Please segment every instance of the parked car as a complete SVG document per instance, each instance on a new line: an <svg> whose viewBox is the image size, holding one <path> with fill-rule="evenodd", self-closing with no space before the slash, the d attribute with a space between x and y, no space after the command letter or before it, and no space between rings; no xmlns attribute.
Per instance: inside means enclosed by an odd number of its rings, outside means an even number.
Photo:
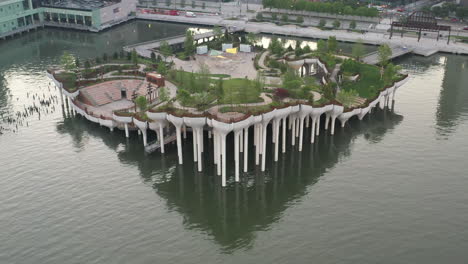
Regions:
<svg viewBox="0 0 468 264"><path fill-rule="evenodd" d="M468 30L468 26L466 27L464 27L463 30Z"/></svg>
<svg viewBox="0 0 468 264"><path fill-rule="evenodd" d="M397 12L405 12L405 9L404 8L401 8L397 9Z"/></svg>
<svg viewBox="0 0 468 264"><path fill-rule="evenodd" d="M451 18L451 22L457 22L460 21L456 18Z"/></svg>
<svg viewBox="0 0 468 264"><path fill-rule="evenodd" d="M191 12L186 12L185 16L188 17L196 17L195 13Z"/></svg>

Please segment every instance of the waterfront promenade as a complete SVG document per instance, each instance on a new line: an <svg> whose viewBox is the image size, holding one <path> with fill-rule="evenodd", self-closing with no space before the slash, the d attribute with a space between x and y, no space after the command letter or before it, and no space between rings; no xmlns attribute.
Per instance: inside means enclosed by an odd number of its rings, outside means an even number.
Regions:
<svg viewBox="0 0 468 264"><path fill-rule="evenodd" d="M387 44L394 47L398 46L403 47L417 54L426 55L430 55L439 52L443 52L468 55L468 44L452 42L448 45L445 37L437 41L435 39L424 37L418 42L416 37L406 36L402 38L395 36L389 40L389 35L384 33L370 32L364 34L353 32L349 32L345 30L323 30L313 27L300 27L293 25L280 26L272 23L251 22L243 20L233 20L223 19L219 17L198 17L194 18L179 16L172 16L153 14L137 14L137 18L141 19L170 22L193 24L206 26L217 25L231 28L235 27L246 32L280 35L295 37L321 39L327 39L331 36L336 36L337 40L347 42L355 42L359 40L366 44L377 45Z"/></svg>

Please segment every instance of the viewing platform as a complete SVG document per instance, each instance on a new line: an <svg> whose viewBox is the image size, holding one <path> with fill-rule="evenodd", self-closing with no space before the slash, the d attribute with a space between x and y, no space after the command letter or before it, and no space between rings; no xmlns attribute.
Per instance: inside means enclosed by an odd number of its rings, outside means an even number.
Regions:
<svg viewBox="0 0 468 264"><path fill-rule="evenodd" d="M410 48L403 46L390 46L390 47L392 51L390 59L393 59L414 52L415 48ZM374 65L378 63L379 61L378 55L378 51L376 51L368 54L363 57L362 61L365 63Z"/></svg>

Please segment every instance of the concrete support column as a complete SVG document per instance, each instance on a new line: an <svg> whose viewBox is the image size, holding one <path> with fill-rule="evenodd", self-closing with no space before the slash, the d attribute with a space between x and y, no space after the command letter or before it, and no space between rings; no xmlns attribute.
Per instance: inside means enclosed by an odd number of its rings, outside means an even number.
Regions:
<svg viewBox="0 0 468 264"><path fill-rule="evenodd" d="M319 136L320 132L320 125L321 119L321 115L319 115L317 119L316 131L316 135Z"/></svg>
<svg viewBox="0 0 468 264"><path fill-rule="evenodd" d="M235 132L234 135L234 144L235 168L235 181L238 182L239 180L239 175L240 171L239 164L239 146L240 132Z"/></svg>
<svg viewBox="0 0 468 264"><path fill-rule="evenodd" d="M328 130L328 127L330 119L330 116L327 112L326 116L325 125L325 130Z"/></svg>
<svg viewBox="0 0 468 264"><path fill-rule="evenodd" d="M179 164L183 164L182 149L181 129L181 126L176 126L177 144L178 154Z"/></svg>
<svg viewBox="0 0 468 264"><path fill-rule="evenodd" d="M129 134L128 125L127 123L124 124L125 130L125 134L126 138L129 138Z"/></svg>
<svg viewBox="0 0 468 264"><path fill-rule="evenodd" d="M248 166L248 133L249 129L248 127L244 129L244 162L244 172L247 172Z"/></svg>
<svg viewBox="0 0 468 264"><path fill-rule="evenodd" d="M260 144L261 139L260 138L260 126L261 125L257 124L255 126L255 132L256 146L256 151L255 164L258 165L259 165L259 159L261 143Z"/></svg>
<svg viewBox="0 0 468 264"><path fill-rule="evenodd" d="M193 127L192 129L193 145L193 156L194 162L197 162L198 159L197 146L198 137L195 129Z"/></svg>
<svg viewBox="0 0 468 264"><path fill-rule="evenodd" d="M305 120L306 122L306 128L309 128L310 117L308 116L307 115Z"/></svg>
<svg viewBox="0 0 468 264"><path fill-rule="evenodd" d="M160 145L161 153L165 153L165 146L164 135L164 131L162 126L160 123L159 130L159 135Z"/></svg>
<svg viewBox="0 0 468 264"><path fill-rule="evenodd" d="M299 137L300 127L300 118L298 117L296 117L296 124L295 122L296 126L296 135L294 136Z"/></svg>
<svg viewBox="0 0 468 264"><path fill-rule="evenodd" d="M285 117L283 118L282 131L282 153L285 153L286 151L286 133L287 121L287 117Z"/></svg>
<svg viewBox="0 0 468 264"><path fill-rule="evenodd" d="M304 118L306 117L300 117L299 120L300 124L299 128L300 132L299 137L299 151L302 151L303 142L303 138L304 122Z"/></svg>
<svg viewBox="0 0 468 264"><path fill-rule="evenodd" d="M315 139L315 131L317 119L315 116L312 120L311 138L311 143L314 143Z"/></svg>
<svg viewBox="0 0 468 264"><path fill-rule="evenodd" d="M332 116L331 119L331 135L334 135L335 125L336 116Z"/></svg>
<svg viewBox="0 0 468 264"><path fill-rule="evenodd" d="M279 119L280 120L275 120L273 124L274 128L276 133L274 133L275 141L275 154L274 161L276 162L278 161L279 143L279 128L281 120Z"/></svg>
<svg viewBox="0 0 468 264"><path fill-rule="evenodd" d="M143 142L144 146L147 146L147 130L145 129L146 130L141 130L143 137Z"/></svg>
<svg viewBox="0 0 468 264"><path fill-rule="evenodd" d="M263 124L262 127L262 146L262 171L265 171L266 163L266 144L267 128L268 124Z"/></svg>
<svg viewBox="0 0 468 264"><path fill-rule="evenodd" d="M202 155L203 147L202 149L203 141L203 128L201 129L197 129L197 146L198 164L198 171L201 172L202 170Z"/></svg>
<svg viewBox="0 0 468 264"><path fill-rule="evenodd" d="M224 134L221 135L222 149L222 186L225 187L226 185L226 135Z"/></svg>
<svg viewBox="0 0 468 264"><path fill-rule="evenodd" d="M214 155L213 156L214 164L218 164L218 150L217 143L218 145L217 139L217 135L215 131L213 131L213 151Z"/></svg>
<svg viewBox="0 0 468 264"><path fill-rule="evenodd" d="M222 173L222 154L222 138L220 133L217 133L217 162L218 160L217 167L217 171L218 175L221 175Z"/></svg>
<svg viewBox="0 0 468 264"><path fill-rule="evenodd" d="M296 127L295 123L296 123L294 118L291 115L290 119L290 123L292 126L291 141L291 145L294 146L295 146L296 129Z"/></svg>
<svg viewBox="0 0 468 264"><path fill-rule="evenodd" d="M239 136L240 148L239 150L242 154L243 150L243 144L242 144L244 140L243 141L244 134L242 129L239 133Z"/></svg>
<svg viewBox="0 0 468 264"><path fill-rule="evenodd" d="M186 139L187 137L187 128L184 124L183 126L183 138Z"/></svg>

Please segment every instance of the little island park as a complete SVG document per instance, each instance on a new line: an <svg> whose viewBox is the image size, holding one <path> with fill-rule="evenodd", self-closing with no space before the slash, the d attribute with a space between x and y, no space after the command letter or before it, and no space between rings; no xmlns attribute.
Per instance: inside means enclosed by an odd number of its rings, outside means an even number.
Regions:
<svg viewBox="0 0 468 264"><path fill-rule="evenodd" d="M125 131L126 138L134 130L141 136L146 152L165 152L168 144L176 143L179 165L184 162L182 148L189 133L194 159L200 172L209 157L216 166L217 174L222 176L222 186L226 186L226 144L228 135L233 145L235 168L234 182L240 181L241 171L247 172L250 163L257 165L264 171L267 156L277 162L280 150L284 154L288 143L301 151L305 140L313 144L321 129L334 134L337 118L343 128L350 118L362 119L378 105L382 110L390 107L397 89L407 81L408 76L390 62L391 50L386 44L377 48L378 64L374 65L361 62L365 49L361 42L354 43L350 55L339 50L336 37L318 41L316 47L298 40L292 41L272 37L267 48L260 44L260 36L255 34L233 33L215 26L211 37L195 40L193 31L187 30L183 43L173 44L163 40L147 57L135 50L103 55L92 59L81 59L67 53L63 54L60 67L48 70L48 75L59 89L62 100L72 111L113 131L117 128ZM148 142L148 134L156 133L155 142ZM251 159L248 152L253 144L254 148Z"/></svg>

